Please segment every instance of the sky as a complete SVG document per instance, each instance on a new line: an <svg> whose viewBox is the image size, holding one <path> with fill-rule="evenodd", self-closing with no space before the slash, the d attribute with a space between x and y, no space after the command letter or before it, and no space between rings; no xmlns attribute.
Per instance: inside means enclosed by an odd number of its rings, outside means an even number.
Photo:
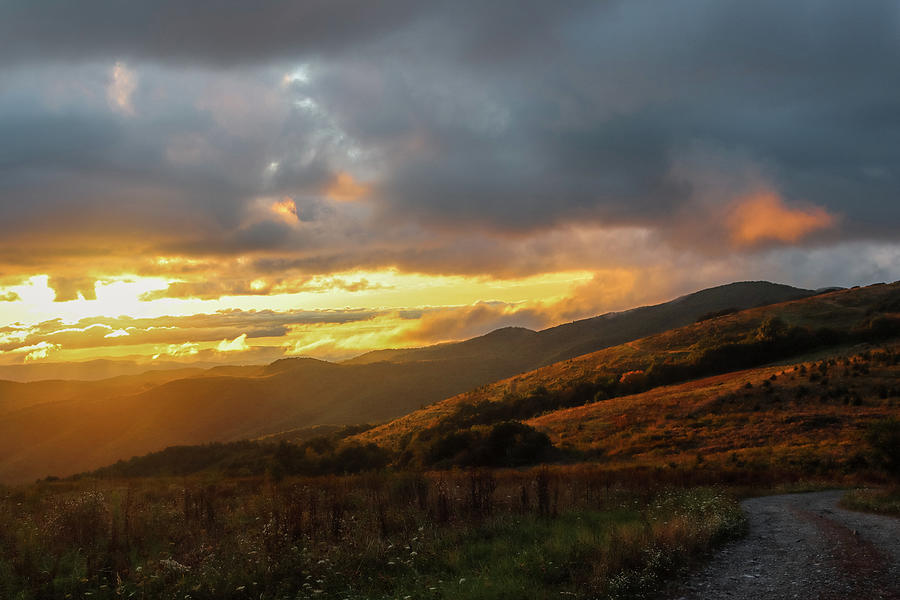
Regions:
<svg viewBox="0 0 900 600"><path fill-rule="evenodd" d="M698 289L740 280L767 280L809 288L865 284L900 279L900 5L894 2L684 0L676 3L636 0L446 2L337 0L279 1L40 2L0 0L0 364L120 357L154 360L261 362L292 355L338 360L376 348L417 346L475 336L503 326L541 328L601 313L664 301Z"/></svg>

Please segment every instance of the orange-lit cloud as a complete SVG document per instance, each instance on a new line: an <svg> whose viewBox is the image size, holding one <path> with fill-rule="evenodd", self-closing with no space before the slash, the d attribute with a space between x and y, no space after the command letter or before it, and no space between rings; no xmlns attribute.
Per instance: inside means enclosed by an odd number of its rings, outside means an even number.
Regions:
<svg viewBox="0 0 900 600"><path fill-rule="evenodd" d="M795 242L813 232L833 226L836 221L836 217L819 206L810 206L794 208L787 206L779 194L768 190L740 199L735 205L729 217L728 222L732 240L736 245L748 246L768 241L787 242Z"/></svg>
<svg viewBox="0 0 900 600"><path fill-rule="evenodd" d="M88 300L96 300L96 283L95 279L86 277L54 277L49 279L48 284L55 292L55 302L62 302L71 301L81 298Z"/></svg>
<svg viewBox="0 0 900 600"><path fill-rule="evenodd" d="M359 200L368 194L370 189L369 187L358 182L353 176L346 172L339 172L326 189L325 195L332 200L342 202L351 202Z"/></svg>
<svg viewBox="0 0 900 600"><path fill-rule="evenodd" d="M417 344L425 344L464 339L481 335L489 331L503 327L514 326L535 329L542 329L553 323L553 314L540 305L513 305L497 302L480 302L470 306L452 307L426 312L419 318L413 321L399 333L398 338L404 345Z"/></svg>
<svg viewBox="0 0 900 600"><path fill-rule="evenodd" d="M299 221L296 205L293 199L289 197L284 197L283 199L273 202L270 207L271 212L286 223L295 224Z"/></svg>

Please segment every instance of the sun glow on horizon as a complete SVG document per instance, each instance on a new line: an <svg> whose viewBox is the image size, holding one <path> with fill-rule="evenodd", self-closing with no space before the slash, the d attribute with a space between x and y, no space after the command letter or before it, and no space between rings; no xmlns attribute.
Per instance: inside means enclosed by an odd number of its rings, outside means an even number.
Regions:
<svg viewBox="0 0 900 600"><path fill-rule="evenodd" d="M1 305L3 322L9 330L2 338L7 344L19 341L17 351L0 351L0 363L27 360L84 360L101 357L142 357L155 360L165 359L264 360L279 355L314 355L325 358L344 358L382 347L406 347L467 337L487 332L496 323L543 324L552 317L552 306L592 280L593 272L574 271L501 279L479 276L418 274L389 270L336 272L276 284L264 277L256 277L237 287L247 292L208 298L165 296L183 290L177 286L199 280L125 274L93 280L94 298L57 301L52 277L40 274L0 291L15 294L18 299ZM251 330L232 332L210 340L219 330L210 325L198 330L180 329L184 325L169 325L180 319L220 316L225 322L230 314L286 315L299 310L312 314L302 323L266 326L265 319ZM43 324L51 323L42 346L34 343ZM158 266L180 266L178 259L158 259ZM154 340L179 336L183 339L160 343Z"/></svg>

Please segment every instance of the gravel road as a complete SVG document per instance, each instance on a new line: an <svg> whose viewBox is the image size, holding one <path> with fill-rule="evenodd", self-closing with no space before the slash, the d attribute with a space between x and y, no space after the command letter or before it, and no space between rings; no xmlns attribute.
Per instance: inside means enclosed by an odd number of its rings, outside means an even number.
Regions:
<svg viewBox="0 0 900 600"><path fill-rule="evenodd" d="M727 545L700 571L677 585L669 596L672 600L717 599L758 600L778 599L823 600L900 600L900 519L854 512L837 507L842 491L827 491L814 493L771 496L746 500L741 504L749 518L749 533L745 538Z"/></svg>

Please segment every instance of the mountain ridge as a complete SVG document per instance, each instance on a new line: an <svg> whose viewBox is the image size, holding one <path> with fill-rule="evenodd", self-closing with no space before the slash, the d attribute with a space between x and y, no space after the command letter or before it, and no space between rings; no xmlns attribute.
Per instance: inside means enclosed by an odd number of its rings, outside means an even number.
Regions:
<svg viewBox="0 0 900 600"><path fill-rule="evenodd" d="M616 340L636 339L659 329L659 319L668 319L666 325L673 327L688 323L710 310L730 308L746 308L817 295L816 291L763 281L741 281L713 287L683 295L669 301L619 311L609 312L536 331L524 328L509 327L501 328L471 339L417 348L375 350L342 362L341 364L359 364L377 362L382 355L389 362L406 362L416 360L432 360L443 355L454 354L476 345L487 345L498 337L500 332L510 336L514 331L521 339L538 340L548 346L536 352L533 362L548 364L589 352L600 347L622 343ZM627 326L632 326L632 319L645 321L640 327L641 335L635 335L631 331L611 334L609 338L604 338L593 330L596 325L607 328L627 319ZM679 318L672 314L677 309L682 309L688 305L684 315Z"/></svg>

